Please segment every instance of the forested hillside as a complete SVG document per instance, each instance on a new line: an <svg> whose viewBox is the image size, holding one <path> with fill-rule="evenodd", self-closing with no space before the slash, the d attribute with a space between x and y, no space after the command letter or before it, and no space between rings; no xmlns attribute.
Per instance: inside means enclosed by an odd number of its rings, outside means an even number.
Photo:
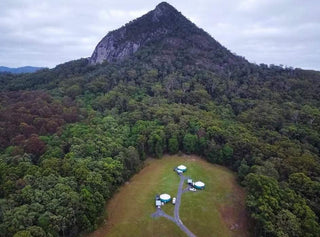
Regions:
<svg viewBox="0 0 320 237"><path fill-rule="evenodd" d="M320 73L315 71L251 64L241 57L232 54L203 31L181 20L169 36L153 40L140 47L137 52L122 60L93 65L86 59L77 60L31 74L16 75L0 73L0 150L0 236L77 236L81 233L94 230L101 221L105 203L120 185L140 169L147 156L159 158L165 153L175 154L181 152L199 155L213 163L225 165L238 173L239 181L248 189L247 206L254 223L252 231L255 236L319 236L320 198ZM148 27L148 21L139 21L139 28Z"/></svg>

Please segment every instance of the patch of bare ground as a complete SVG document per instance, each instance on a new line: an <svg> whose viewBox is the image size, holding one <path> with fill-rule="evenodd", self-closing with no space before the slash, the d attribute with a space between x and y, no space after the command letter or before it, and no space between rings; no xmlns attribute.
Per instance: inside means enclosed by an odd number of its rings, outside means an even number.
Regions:
<svg viewBox="0 0 320 237"><path fill-rule="evenodd" d="M246 194L244 190L245 189L240 188L236 180L233 180L232 187L233 192L228 197L229 200L224 204L219 207L219 212L224 222L228 229L229 229L235 234L232 236L238 237L240 232L241 233L246 234L242 236L250 236L249 232L247 230L249 229L248 216L248 212L246 211L245 202Z"/></svg>

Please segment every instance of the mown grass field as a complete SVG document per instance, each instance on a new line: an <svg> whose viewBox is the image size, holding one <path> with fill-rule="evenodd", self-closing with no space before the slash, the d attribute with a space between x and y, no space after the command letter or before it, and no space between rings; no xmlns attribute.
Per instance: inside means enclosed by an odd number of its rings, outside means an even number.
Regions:
<svg viewBox="0 0 320 237"><path fill-rule="evenodd" d="M182 164L186 165L188 169L185 175L197 180L201 180L206 183L206 190L195 192L189 192L182 195L182 203L180 209L180 217L183 222L196 236L200 237L217 236L221 237L228 236L248 236L246 211L244 202L245 194L241 187L238 186L234 174L226 168L214 165L194 156L167 156L161 159L147 159L145 167L120 189L118 193L110 200L107 206L108 218L105 225L101 226L98 230L89 235L91 237L130 237L134 236L149 237L173 237L186 236L175 224L164 218L152 219L151 214L155 211L154 200L154 196L158 193L167 193L174 197L178 189L179 178L173 171L173 167ZM173 204L166 204L162 209L168 214L173 216Z"/></svg>

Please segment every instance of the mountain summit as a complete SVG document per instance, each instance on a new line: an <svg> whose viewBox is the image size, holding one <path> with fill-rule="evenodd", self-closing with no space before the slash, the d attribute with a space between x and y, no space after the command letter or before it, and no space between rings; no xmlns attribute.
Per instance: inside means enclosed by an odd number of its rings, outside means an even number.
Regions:
<svg viewBox="0 0 320 237"><path fill-rule="evenodd" d="M185 17L172 6L166 2L162 2L156 6L156 8L139 18L114 31L109 32L99 43L96 47L90 59L90 64L94 64L101 63L106 60L109 62L113 62L125 59L137 52L141 48L153 45L158 45L164 51L171 53L170 59L174 60L175 52L183 50L187 52L188 56L195 59L194 64L214 64L215 66L222 67L233 62L247 62L242 58L234 55L216 41L208 34L198 27Z"/></svg>
<svg viewBox="0 0 320 237"><path fill-rule="evenodd" d="M110 62L125 58L134 53L142 46L150 41L161 38L174 30L175 26L183 21L188 22L188 20L179 13L176 9L166 2L161 2L154 10L116 30L108 33L99 43L96 47L90 59L90 63L93 64L100 63L106 60Z"/></svg>

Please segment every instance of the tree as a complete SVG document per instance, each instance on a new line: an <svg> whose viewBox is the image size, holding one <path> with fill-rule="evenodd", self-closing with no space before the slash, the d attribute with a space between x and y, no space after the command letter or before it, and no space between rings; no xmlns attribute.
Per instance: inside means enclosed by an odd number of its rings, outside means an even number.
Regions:
<svg viewBox="0 0 320 237"><path fill-rule="evenodd" d="M66 89L66 94L72 98L74 98L82 93L82 90L80 86L76 84L74 85L73 85L70 87Z"/></svg>
<svg viewBox="0 0 320 237"><path fill-rule="evenodd" d="M33 237L29 231L23 230L25 231L20 231L13 235L15 236L12 237Z"/></svg>
<svg viewBox="0 0 320 237"><path fill-rule="evenodd" d="M196 146L196 153L200 155L204 155L204 153L207 148L207 144L208 142L206 138L205 137L202 137L198 138Z"/></svg>
<svg viewBox="0 0 320 237"><path fill-rule="evenodd" d="M205 152L206 156L206 157L210 162L218 164L222 164L223 157L222 155L222 151L220 147L212 140L208 142L207 148Z"/></svg>
<svg viewBox="0 0 320 237"><path fill-rule="evenodd" d="M179 150L179 143L177 137L173 136L175 137L171 137L168 141L168 149L170 154L176 154Z"/></svg>
<svg viewBox="0 0 320 237"><path fill-rule="evenodd" d="M247 164L246 160L244 159L242 159L240 167L238 169L238 175L241 181L242 180L243 180L245 176L249 173L250 169L250 168Z"/></svg>
<svg viewBox="0 0 320 237"><path fill-rule="evenodd" d="M278 180L279 178L279 174L274 164L270 161L266 161L261 164L263 165L253 165L251 168L251 172L256 173L258 174L267 176L272 177Z"/></svg>
<svg viewBox="0 0 320 237"><path fill-rule="evenodd" d="M259 235L263 233L268 236L303 236L316 236L320 229L316 216L306 203L304 199L288 187L280 187L278 182L273 178L261 175L250 173L245 178L244 184L245 182L249 193L247 199L247 204L251 212L251 216L256 222L256 229Z"/></svg>
<svg viewBox="0 0 320 237"><path fill-rule="evenodd" d="M32 226L30 227L29 228L28 226L27 231L29 231L32 237L46 237L47 235L43 229L41 227L37 226Z"/></svg>
<svg viewBox="0 0 320 237"><path fill-rule="evenodd" d="M189 133L188 133L184 136L183 141L183 147L185 152L189 154L194 153L196 150L197 140L197 136L195 135L193 135Z"/></svg>
<svg viewBox="0 0 320 237"><path fill-rule="evenodd" d="M275 232L277 233L277 236L287 236L298 237L302 235L303 234L301 230L301 224L299 220L291 211L287 210L282 210L277 214L276 219L276 228Z"/></svg>
<svg viewBox="0 0 320 237"><path fill-rule="evenodd" d="M164 143L165 137L164 132L162 129L158 129L158 130L153 131L150 135L148 142L149 153L153 155L158 158L162 157L164 148Z"/></svg>
<svg viewBox="0 0 320 237"><path fill-rule="evenodd" d="M232 164L233 154L233 149L230 145L226 144L227 145L224 145L222 149L223 159L223 163L226 165L230 165Z"/></svg>

